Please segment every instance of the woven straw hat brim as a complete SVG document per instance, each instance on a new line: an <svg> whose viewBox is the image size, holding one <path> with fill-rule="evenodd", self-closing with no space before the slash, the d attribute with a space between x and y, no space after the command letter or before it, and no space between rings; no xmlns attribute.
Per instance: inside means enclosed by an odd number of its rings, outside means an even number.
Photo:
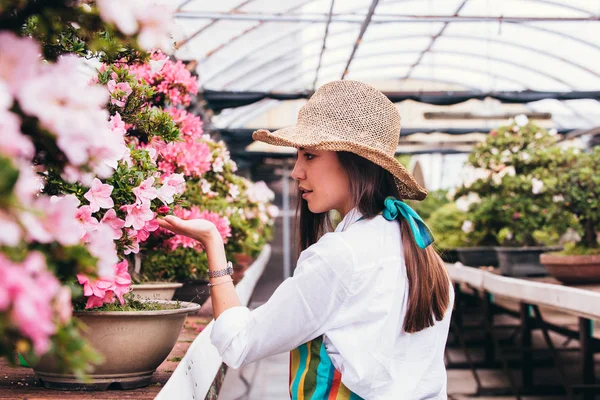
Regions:
<svg viewBox="0 0 600 400"><path fill-rule="evenodd" d="M254 140L260 141L274 145L288 147L301 147L327 151L347 151L358 155L371 161L385 169L394 175L397 187L401 198L405 200L421 200L425 199L427 195L427 191L419 185L412 175L407 171L405 167L392 156L381 150L371 147L344 140L332 140L332 136L323 137L319 134L319 130L310 130L296 126L292 126L277 130L272 133L268 130L262 129L255 131L252 136Z"/></svg>

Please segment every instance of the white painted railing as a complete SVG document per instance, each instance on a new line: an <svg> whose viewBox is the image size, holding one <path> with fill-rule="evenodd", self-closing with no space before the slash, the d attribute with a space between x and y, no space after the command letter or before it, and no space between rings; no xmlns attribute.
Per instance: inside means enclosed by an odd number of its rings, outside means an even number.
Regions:
<svg viewBox="0 0 600 400"><path fill-rule="evenodd" d="M211 321L206 327L196 338L172 375L155 399L160 400L185 399L203 400L207 394L222 364L222 360L217 350L210 341L210 335L214 321ZM247 270L243 278L235 287L242 304L247 306L258 280L262 274L270 258L271 252L271 247L267 245L256 260Z"/></svg>
<svg viewBox="0 0 600 400"><path fill-rule="evenodd" d="M502 276L491 272L465 266L460 263L447 264L449 275L454 282L465 283L477 289L499 296L516 300L527 304L545 306L579 317L600 320L600 286L596 285L585 287L572 287L537 281L530 279L515 278Z"/></svg>

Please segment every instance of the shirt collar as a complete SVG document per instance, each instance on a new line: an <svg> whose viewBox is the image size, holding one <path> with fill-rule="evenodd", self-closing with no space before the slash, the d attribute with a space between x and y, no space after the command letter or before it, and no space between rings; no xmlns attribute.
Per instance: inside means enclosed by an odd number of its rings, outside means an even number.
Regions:
<svg viewBox="0 0 600 400"><path fill-rule="evenodd" d="M363 217L363 215L356 207L352 209L347 213L347 214L337 226L335 230L335 232L340 232L344 231L351 225L356 222Z"/></svg>

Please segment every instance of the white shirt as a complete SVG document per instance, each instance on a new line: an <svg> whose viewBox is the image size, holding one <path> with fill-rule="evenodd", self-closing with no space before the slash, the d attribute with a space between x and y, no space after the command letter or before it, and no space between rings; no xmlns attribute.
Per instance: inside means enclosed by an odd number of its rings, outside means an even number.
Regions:
<svg viewBox="0 0 600 400"><path fill-rule="evenodd" d="M233 368L293 349L323 334L327 352L334 366L342 374L342 382L353 392L365 399L447 399L444 354L454 296L444 318L433 326L412 334L404 332L403 323L407 311L408 283L401 243L399 224L395 221L387 221L380 215L368 220L359 220L362 216L355 208L343 220L334 232L326 234L316 243L301 253L293 277L286 279L265 304L252 311L245 307L233 307L223 312L214 323L211 338L226 364Z"/></svg>

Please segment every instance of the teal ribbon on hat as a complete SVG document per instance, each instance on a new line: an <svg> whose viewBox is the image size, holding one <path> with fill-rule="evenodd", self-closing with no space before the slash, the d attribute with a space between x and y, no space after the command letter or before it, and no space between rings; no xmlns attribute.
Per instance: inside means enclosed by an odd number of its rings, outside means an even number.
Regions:
<svg viewBox="0 0 600 400"><path fill-rule="evenodd" d="M408 205L392 196L388 196L384 202L384 207L382 214L385 219L389 221L396 219L401 216L408 222L416 242L419 247L423 250L434 242L433 236L431 232L420 216Z"/></svg>

